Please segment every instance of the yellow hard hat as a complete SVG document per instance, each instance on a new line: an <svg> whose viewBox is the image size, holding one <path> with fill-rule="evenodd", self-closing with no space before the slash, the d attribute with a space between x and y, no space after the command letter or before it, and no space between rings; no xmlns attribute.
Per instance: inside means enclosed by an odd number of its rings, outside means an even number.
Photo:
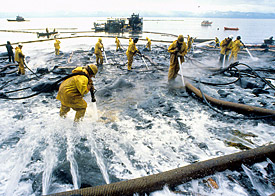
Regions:
<svg viewBox="0 0 275 196"><path fill-rule="evenodd" d="M103 40L100 38L97 40L100 42Z"/></svg>
<svg viewBox="0 0 275 196"><path fill-rule="evenodd" d="M183 43L184 39L183 35L179 35L178 38L178 40L176 40L180 43Z"/></svg>
<svg viewBox="0 0 275 196"><path fill-rule="evenodd" d="M97 66L93 64L91 64L89 65L87 66L89 67L88 70L89 73L89 68L91 69L93 73L91 73L95 76L97 74L98 70ZM90 72L89 74L91 75Z"/></svg>
<svg viewBox="0 0 275 196"><path fill-rule="evenodd" d="M148 40L148 37L145 38Z"/></svg>

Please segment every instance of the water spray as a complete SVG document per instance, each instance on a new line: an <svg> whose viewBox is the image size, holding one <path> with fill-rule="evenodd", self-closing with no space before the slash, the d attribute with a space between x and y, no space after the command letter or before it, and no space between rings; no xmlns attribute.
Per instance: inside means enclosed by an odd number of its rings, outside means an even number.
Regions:
<svg viewBox="0 0 275 196"><path fill-rule="evenodd" d="M106 63L109 64L107 58L105 51L106 50L103 51L106 61Z"/></svg>
<svg viewBox="0 0 275 196"><path fill-rule="evenodd" d="M185 87L185 85L184 81L183 72L182 63L180 63L180 57L178 57L178 61L180 69L181 77L183 86Z"/></svg>
<svg viewBox="0 0 275 196"><path fill-rule="evenodd" d="M145 61L144 57L142 56L144 55L141 55L142 59L146 66L147 70L149 70L149 68L146 62Z"/></svg>

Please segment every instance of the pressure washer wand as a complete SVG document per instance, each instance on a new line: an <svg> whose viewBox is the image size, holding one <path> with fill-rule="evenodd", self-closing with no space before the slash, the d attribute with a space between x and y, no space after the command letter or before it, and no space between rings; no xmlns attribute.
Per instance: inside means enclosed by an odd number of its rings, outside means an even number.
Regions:
<svg viewBox="0 0 275 196"><path fill-rule="evenodd" d="M29 68L25 62L24 60L24 63L25 67L31 71L39 80L41 78L36 74Z"/></svg>

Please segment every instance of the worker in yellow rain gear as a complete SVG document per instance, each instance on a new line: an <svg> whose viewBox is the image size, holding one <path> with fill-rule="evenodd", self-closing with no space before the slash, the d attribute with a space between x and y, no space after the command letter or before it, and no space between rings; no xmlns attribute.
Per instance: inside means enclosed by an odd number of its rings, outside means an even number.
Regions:
<svg viewBox="0 0 275 196"><path fill-rule="evenodd" d="M134 38L134 40L130 43L126 52L128 63L128 70L131 70L132 65L133 61L133 58L136 53L137 53L141 54L139 50L136 47L136 43L138 42L138 38Z"/></svg>
<svg viewBox="0 0 275 196"><path fill-rule="evenodd" d="M19 43L18 47L15 48L15 61L18 62L19 67L18 68L18 74L25 75L25 71L24 64L25 55L22 52L22 47L24 47L20 44Z"/></svg>
<svg viewBox="0 0 275 196"><path fill-rule="evenodd" d="M146 36L147 43L145 48L148 48L149 51L151 51L151 40L147 37Z"/></svg>
<svg viewBox="0 0 275 196"><path fill-rule="evenodd" d="M191 52L190 51L192 47L193 41L194 43L194 39L188 35L187 42L187 52Z"/></svg>
<svg viewBox="0 0 275 196"><path fill-rule="evenodd" d="M116 42L116 51L121 50L121 46L120 41L116 36L115 44Z"/></svg>
<svg viewBox="0 0 275 196"><path fill-rule="evenodd" d="M238 57L237 58L238 53L240 50L241 46L245 46L244 45L241 40L241 37L239 36L237 36L236 40L233 42L233 46L231 54L229 58L230 61L231 59L234 55L234 61L237 61Z"/></svg>
<svg viewBox="0 0 275 196"><path fill-rule="evenodd" d="M96 55L96 61L97 65L101 65L103 64L103 60L102 51L104 51L104 47L102 41L101 37L100 39L99 37L97 44L96 42L94 54Z"/></svg>
<svg viewBox="0 0 275 196"><path fill-rule="evenodd" d="M54 48L55 46L55 55L59 55L60 51L59 53L60 48L60 44L61 42L57 39L55 39Z"/></svg>
<svg viewBox="0 0 275 196"><path fill-rule="evenodd" d="M233 40L233 35L228 36L230 37L224 39L224 40L221 41L220 46L221 50L220 51L220 59L219 61L222 66L224 60L225 58L225 62L227 62L229 54L233 47L233 43L232 38Z"/></svg>
<svg viewBox="0 0 275 196"><path fill-rule="evenodd" d="M177 40L176 40L169 46L168 51L170 54L170 65L168 75L168 81L174 80L177 76L179 70L179 66L178 57L180 57L180 63L183 63L184 61L184 57L187 53L187 46L185 42L184 43L184 39L183 35L179 35Z"/></svg>
<svg viewBox="0 0 275 196"><path fill-rule="evenodd" d="M76 111L75 117L73 121L78 122L84 117L86 111L87 105L86 101L83 99L84 95L88 93L90 90L92 97L92 102L96 102L94 95L94 86L91 77L95 77L96 73L97 73L98 69L96 65L91 64L86 67L78 67L76 68L71 72L77 74L71 77L70 77L61 83L58 93L56 98L61 101L60 114L60 116L65 118L70 109L71 108Z"/></svg>
<svg viewBox="0 0 275 196"><path fill-rule="evenodd" d="M220 43L218 37L215 37L215 48L218 47L220 47Z"/></svg>

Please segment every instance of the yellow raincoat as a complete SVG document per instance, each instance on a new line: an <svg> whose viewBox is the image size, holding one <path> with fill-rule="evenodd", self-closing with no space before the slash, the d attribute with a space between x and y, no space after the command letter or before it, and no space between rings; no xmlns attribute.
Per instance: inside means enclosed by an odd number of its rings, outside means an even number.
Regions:
<svg viewBox="0 0 275 196"><path fill-rule="evenodd" d="M220 46L221 49L220 52L222 55L229 55L230 51L233 47L233 41L231 39L227 38L225 38L225 39L221 41Z"/></svg>
<svg viewBox="0 0 275 196"><path fill-rule="evenodd" d="M92 88L94 91L93 81L85 76L83 75L77 75L69 78L62 82L59 88L59 90L56 99L61 100L60 116L64 117L69 112L70 108L71 108L76 111L75 117L75 121L80 121L78 120L84 117L87 106L86 102L83 98L85 94L87 94ZM86 69L82 67L78 67L72 71L72 73L76 73L83 72L89 75Z"/></svg>
<svg viewBox="0 0 275 196"><path fill-rule="evenodd" d="M119 39L116 37L115 44L116 42L116 50L121 50L121 47Z"/></svg>
<svg viewBox="0 0 275 196"><path fill-rule="evenodd" d="M147 41L146 48L148 48L149 51L151 51L151 40L147 37L146 36Z"/></svg>
<svg viewBox="0 0 275 196"><path fill-rule="evenodd" d="M55 55L59 55L60 45L61 42L60 41L56 39L56 42L54 43L55 51Z"/></svg>
<svg viewBox="0 0 275 196"><path fill-rule="evenodd" d="M18 62L19 67L18 68L18 73L22 75L25 75L24 61L25 55L23 54L21 49L19 48L21 47L16 47L15 50L15 61Z"/></svg>
<svg viewBox="0 0 275 196"><path fill-rule="evenodd" d="M103 62L103 58L102 53L103 46L101 38L100 37L97 43L96 42L94 54L96 55L96 62L97 64L101 64L102 66ZM100 63L99 61L100 59Z"/></svg>
<svg viewBox="0 0 275 196"><path fill-rule="evenodd" d="M128 70L131 70L131 68L133 61L133 57L138 50L136 47L136 43L135 43L132 41L131 41L126 52L128 63Z"/></svg>
<svg viewBox="0 0 275 196"><path fill-rule="evenodd" d="M237 39L233 42L233 46L231 54L229 60L233 57L231 56L234 56L234 59L236 62L238 53L240 51L240 47L243 46L243 45L240 40L237 40Z"/></svg>
<svg viewBox="0 0 275 196"><path fill-rule="evenodd" d="M187 45L187 49L188 47L187 52L191 52L190 51L192 47L192 43L193 45L194 39L192 37L188 36Z"/></svg>
<svg viewBox="0 0 275 196"><path fill-rule="evenodd" d="M185 42L183 41L181 46L179 49L178 44L181 42L177 41L180 39L178 37L178 40L176 40L169 46L168 51L170 54L170 65L168 75L168 81L172 79L175 79L177 76L179 69L178 57L180 57L180 60L182 64L184 61L184 56L186 55L187 51L187 46ZM183 37L181 35L181 39L183 40Z"/></svg>

